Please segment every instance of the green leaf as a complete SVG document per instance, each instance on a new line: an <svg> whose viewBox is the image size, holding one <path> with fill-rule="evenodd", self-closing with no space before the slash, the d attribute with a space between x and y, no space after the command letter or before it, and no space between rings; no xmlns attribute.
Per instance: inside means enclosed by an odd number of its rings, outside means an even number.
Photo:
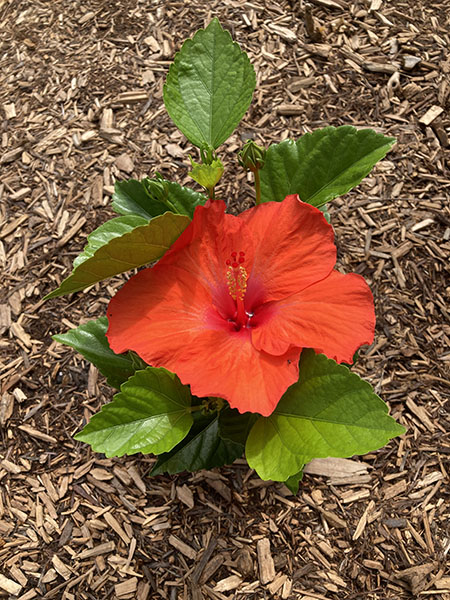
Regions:
<svg viewBox="0 0 450 600"><path fill-rule="evenodd" d="M267 149L265 163L260 172L262 202L273 201L281 201L289 194L299 194L301 200L318 207L335 198L346 193L361 182L377 162L383 158L395 142L394 138L382 136L370 129L358 130L351 126L332 127L330 126L304 135L296 141L286 140Z"/></svg>
<svg viewBox="0 0 450 600"><path fill-rule="evenodd" d="M119 238L132 231L138 227L148 225L148 220L136 215L129 215L111 219L100 226L95 230L89 234L87 239L88 243L81 254L76 257L73 263L74 269L87 260L93 257L97 250L109 243L114 239Z"/></svg>
<svg viewBox="0 0 450 600"><path fill-rule="evenodd" d="M208 190L212 189L217 184L221 177L224 170L222 162L218 159L213 160L211 164L204 164L196 163L191 158L191 165L192 169L188 174L191 178Z"/></svg>
<svg viewBox="0 0 450 600"><path fill-rule="evenodd" d="M247 413L242 414L237 410L227 406L220 411L219 416L219 434L222 439L226 439L240 444L245 445L248 434L258 418L258 414L246 412Z"/></svg>
<svg viewBox="0 0 450 600"><path fill-rule="evenodd" d="M284 483L288 488L294 496L297 495L300 481L303 479L303 469L297 473L288 478Z"/></svg>
<svg viewBox="0 0 450 600"><path fill-rule="evenodd" d="M154 197L149 194L144 184L144 180L140 181L133 179L123 181L116 181L115 184L112 205L113 210L120 214L125 215L129 214L138 215L148 220L155 216L162 214L168 210L167 205L163 202Z"/></svg>
<svg viewBox="0 0 450 600"><path fill-rule="evenodd" d="M154 217L169 211L192 217L196 206L203 205L207 198L202 194L173 182L168 181L159 176L151 179L146 177L140 181L132 179L115 183L115 190L113 196L112 208L118 213L124 215L138 215L149 220Z"/></svg>
<svg viewBox="0 0 450 600"><path fill-rule="evenodd" d="M110 349L106 334L108 326L108 321L106 317L102 317L91 321L65 333L54 335L53 339L61 343L69 346L73 348L99 369L100 373L106 377L108 384L119 390L121 384L134 374L135 370L131 357L124 354L120 355L116 354Z"/></svg>
<svg viewBox="0 0 450 600"><path fill-rule="evenodd" d="M256 82L255 72L245 52L241 51L239 45L233 41L229 32L224 30L217 19L213 19L205 30L199 30L192 39L186 41L176 56L170 68L164 88L164 101L167 111L174 122L191 143L200 148L206 144L216 149L231 135L250 105Z"/></svg>
<svg viewBox="0 0 450 600"><path fill-rule="evenodd" d="M157 260L166 252L183 231L189 223L189 218L183 215L178 215L167 212L147 222L141 217L130 215L113 219L101 226L88 237L88 245L74 263L75 268L70 276L64 280L58 288L45 297L46 299L78 291L104 279ZM133 228L132 223L141 224ZM100 240L104 243L99 247Z"/></svg>
<svg viewBox="0 0 450 600"><path fill-rule="evenodd" d="M375 450L386 444L392 438L405 432L404 428L388 415L388 407L373 391L370 385L348 369L323 355L316 355L313 350L303 350L300 363L299 381L290 387L281 399L272 416L259 418L248 436L246 447L246 456L250 467L255 469L262 479L285 481L300 470L304 464L315 458L332 457L347 457Z"/></svg>
<svg viewBox="0 0 450 600"><path fill-rule="evenodd" d="M193 471L203 469L208 469L232 463L237 458L242 456L244 448L243 444L237 444L231 441L220 439L218 427L218 416L195 415L194 424L186 437L172 450L166 454L160 456L150 475L157 475L165 472L172 474L184 471Z"/></svg>
<svg viewBox="0 0 450 600"><path fill-rule="evenodd" d="M178 213L186 215L192 218L194 211L197 206L204 205L207 200L206 196L189 188L181 186L176 183L164 180L167 185L168 200Z"/></svg>
<svg viewBox="0 0 450 600"><path fill-rule="evenodd" d="M100 412L94 415L82 431L75 436L76 440L85 442L91 445L94 451L104 453L107 457L129 455L139 452L146 453L150 452L158 454L169 451L185 437L194 421L190 412L191 396L188 387L182 385L177 376L163 369L148 367L144 370L138 371L122 385L120 393L116 394L112 402L103 406Z"/></svg>

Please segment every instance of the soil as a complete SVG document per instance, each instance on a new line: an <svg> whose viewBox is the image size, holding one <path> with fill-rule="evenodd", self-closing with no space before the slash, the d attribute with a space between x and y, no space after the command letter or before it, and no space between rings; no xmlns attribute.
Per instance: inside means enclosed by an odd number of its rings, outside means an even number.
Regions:
<svg viewBox="0 0 450 600"><path fill-rule="evenodd" d="M363 0L253 1L59 0L0 0L0 262L2 285L0 301L0 598L85 600L133 598L198 599L260 598L378 600L418 597L450 600L449 546L449 333L450 175L449 171L450 11L445 0ZM361 352L357 369L389 404L390 412L408 431L377 452L348 460L312 463L295 498L282 484L260 481L243 460L215 471L148 478L154 459L148 455L108 460L72 437L112 394L99 374L69 348L58 345L50 336L102 315L122 276L86 291L46 302L41 299L67 275L88 234L113 214L110 205L115 180L160 173L188 186L188 156L197 152L176 129L164 109L161 91L170 62L183 41L216 15L250 57L258 78L254 101L235 134L218 150L227 170L218 191L234 211L253 204L252 180L236 166L236 153L248 137L265 146L327 125L369 127L398 139L393 150L356 189L329 205L343 271L363 274L373 291L378 314L375 344Z"/></svg>

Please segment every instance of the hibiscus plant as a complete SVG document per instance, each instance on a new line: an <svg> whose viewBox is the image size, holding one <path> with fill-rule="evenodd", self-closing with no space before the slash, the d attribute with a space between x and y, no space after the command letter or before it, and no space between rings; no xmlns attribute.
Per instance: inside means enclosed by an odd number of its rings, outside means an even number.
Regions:
<svg viewBox="0 0 450 600"><path fill-rule="evenodd" d="M375 321L372 293L361 275L338 272L333 230L326 208L328 202L356 186L388 151L395 140L368 129L358 130L350 126L328 127L264 148L249 140L238 154L240 164L254 174L256 205L236 216L226 212L227 203L215 189L225 169L216 151L231 135L250 105L255 85L255 72L247 56L215 19L183 44L170 67L164 89L164 102L170 117L191 144L199 149L200 163L191 159L191 177L206 190L202 193L155 175L151 178L116 182L112 205L118 215L91 233L84 251L75 259L73 271L48 298L79 291L112 276L144 266L126 282L109 303L106 315L53 338L76 349L93 363L119 393L74 437L109 457L141 452L158 455L152 474L217 467L244 456L262 479L285 482L296 493L305 463L316 457L344 457L374 451L405 430L388 415L387 407L367 383L349 369L359 347L373 342Z"/></svg>

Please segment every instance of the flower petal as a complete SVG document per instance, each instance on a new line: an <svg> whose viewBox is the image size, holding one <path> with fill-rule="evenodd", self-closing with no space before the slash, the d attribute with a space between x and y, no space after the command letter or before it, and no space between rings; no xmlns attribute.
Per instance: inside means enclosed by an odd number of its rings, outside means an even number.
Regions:
<svg viewBox="0 0 450 600"><path fill-rule="evenodd" d="M210 200L203 206L196 207L192 221L160 261L163 264L174 264L196 275L203 281L215 285L219 282L226 282L226 262L230 257L231 252L245 251L246 264L250 269L253 262L253 244L251 232L243 221L235 216L225 213L226 206L223 201Z"/></svg>
<svg viewBox="0 0 450 600"><path fill-rule="evenodd" d="M298 195L289 195L281 202L268 202L247 210L238 217L247 224L253 238L255 257L253 268L249 278L248 296L257 295L253 304L259 304L266 301L282 299L293 294L326 277L334 267L336 258L333 229L327 222L320 210L308 204L301 202ZM254 294L252 287L258 285L259 294Z"/></svg>
<svg viewBox="0 0 450 600"><path fill-rule="evenodd" d="M133 349L148 363L156 367L164 367L176 373L183 383L190 385L193 394L200 396L217 396L227 399L232 408L236 408L241 412L257 412L268 417L274 409L285 390L298 379L298 362L300 351L297 347L280 356L271 356L254 348L249 330L234 331L228 322L221 318L213 308L210 290L188 272L173 265L163 265L161 260L154 268L143 270L127 282L111 301L108 310L109 327L107 335L112 350L117 353Z"/></svg>
<svg viewBox="0 0 450 600"><path fill-rule="evenodd" d="M278 302L269 303L261 308L255 316L255 327L252 331L252 341L256 348L274 354L284 354L291 345L312 348L339 362L352 363L354 353L361 345L373 343L375 318L372 294L364 279L356 274L344 275L333 269L328 277L290 297Z"/></svg>

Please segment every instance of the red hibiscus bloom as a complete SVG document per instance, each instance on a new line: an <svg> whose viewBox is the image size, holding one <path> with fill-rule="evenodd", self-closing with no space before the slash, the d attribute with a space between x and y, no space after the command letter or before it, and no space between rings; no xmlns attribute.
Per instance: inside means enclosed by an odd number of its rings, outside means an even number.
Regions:
<svg viewBox="0 0 450 600"><path fill-rule="evenodd" d="M351 362L354 352L363 344L372 343L375 321L372 295L363 278L355 274L343 275L334 269L336 258L333 231L319 210L291 195L282 202L269 202L250 209L237 217L225 213L225 204L221 201L210 201L203 207L197 207L191 223L172 247L155 266L141 271L127 282L111 301L108 308L109 327L107 335L112 350L118 354L133 349L151 366L166 368L176 373L195 395L222 397L241 412L255 412L267 416L271 414L285 390L298 379L298 361L302 348L310 347L340 362Z"/></svg>

